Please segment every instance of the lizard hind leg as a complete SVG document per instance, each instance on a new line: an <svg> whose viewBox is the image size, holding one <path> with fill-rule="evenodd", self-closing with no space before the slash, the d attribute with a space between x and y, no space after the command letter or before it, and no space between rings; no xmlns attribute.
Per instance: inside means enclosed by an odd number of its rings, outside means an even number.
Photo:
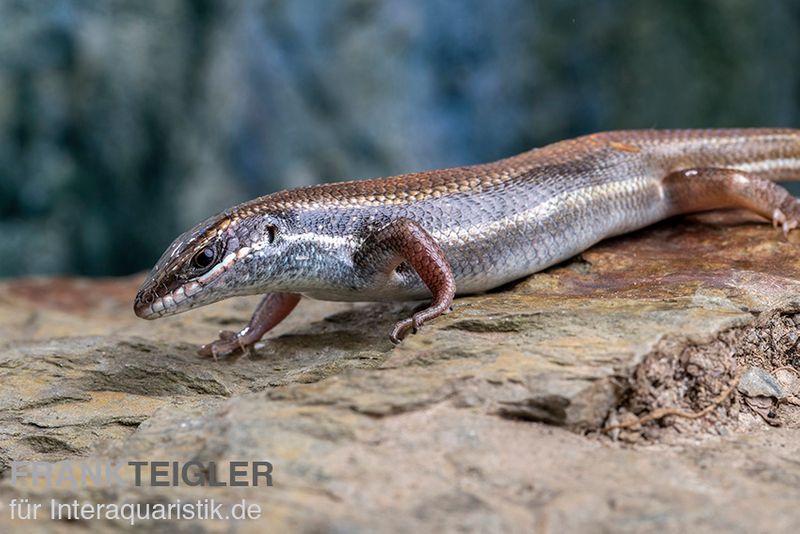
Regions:
<svg viewBox="0 0 800 534"><path fill-rule="evenodd" d="M455 294L456 284L450 265L442 250L430 234L416 222L405 218L399 218L389 223L368 237L354 255L354 262L368 277L377 273L388 274L405 261L419 276L433 296L430 306L397 323L390 333L390 340L397 345L410 331L416 333L425 322L435 318L449 310Z"/></svg>
<svg viewBox="0 0 800 534"><path fill-rule="evenodd" d="M754 174L727 168L696 168L674 172L666 176L662 182L672 215L723 208L743 208L754 212L772 221L773 225L782 227L784 234L797 227L800 222L800 201L779 185Z"/></svg>
<svg viewBox="0 0 800 534"><path fill-rule="evenodd" d="M291 293L268 293L261 301L254 312L248 324L238 332L224 331L220 332L219 339L204 345L198 350L198 354L206 357L211 356L215 359L240 351L248 353L254 344L258 341L270 330L279 324L295 307L300 299L300 295Z"/></svg>

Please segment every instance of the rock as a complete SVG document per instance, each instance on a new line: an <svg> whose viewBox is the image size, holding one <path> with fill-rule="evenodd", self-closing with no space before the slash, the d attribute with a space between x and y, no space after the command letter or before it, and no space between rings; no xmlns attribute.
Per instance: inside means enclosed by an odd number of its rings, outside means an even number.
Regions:
<svg viewBox="0 0 800 534"><path fill-rule="evenodd" d="M618 420L669 405L699 410L725 388L737 363L766 368L792 357L780 341L797 328L800 263L794 232L787 241L769 225L696 220L666 222L646 231L604 242L576 259L499 290L457 300L453 310L395 348L386 336L394 321L413 312L416 304L358 304L305 301L251 356L217 362L196 357L196 346L215 337L217 330L244 324L259 297L232 300L152 323L134 318L130 305L140 278L97 280L58 279L10 280L0 284L0 464L4 469L0 504L22 495L38 503L54 498L91 503L148 503L213 498L227 506L245 500L261 507L264 521L274 529L300 531L452 530L629 531L765 530L796 531L800 473L800 428L790 416L782 428L754 427L740 433L732 402L682 430L681 441L668 439L670 424L648 424L635 449L620 447L598 433L608 419ZM123 462L128 460L213 461L224 469L234 460L272 461L274 487L136 487L129 469L122 487L47 488L9 478L11 461L43 461L65 469L69 462ZM194 522L198 531L230 528L230 522ZM260 531L265 523L241 522L236 530ZM13 527L7 511L0 510L0 529ZM46 529L51 522L25 523L28 530ZM110 521L109 526L125 530L125 521Z"/></svg>
<svg viewBox="0 0 800 534"><path fill-rule="evenodd" d="M742 376L737 387L739 392L749 397L764 397L773 398L779 400L785 398L786 394L773 376L763 369L756 367L750 367Z"/></svg>
<svg viewBox="0 0 800 534"><path fill-rule="evenodd" d="M777 369L774 371L775 378L778 383L787 396L797 396L800 392L800 373L793 368L786 367Z"/></svg>

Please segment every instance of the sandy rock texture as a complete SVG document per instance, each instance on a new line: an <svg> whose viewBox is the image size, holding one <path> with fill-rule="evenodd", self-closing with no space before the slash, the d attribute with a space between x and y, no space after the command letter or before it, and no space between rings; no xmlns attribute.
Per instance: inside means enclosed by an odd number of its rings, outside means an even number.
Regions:
<svg viewBox="0 0 800 534"><path fill-rule="evenodd" d="M0 530L130 529L126 521L12 521L7 504L15 497L42 503L52 498L93 503L148 503L209 498L228 504L246 500L262 507L261 521L148 522L154 530L262 532L264 527L303 532L443 531L596 532L788 532L800 529L800 421L795 404L800 316L800 234L784 238L779 231L737 215L674 220L597 246L576 259L489 294L457 299L454 310L395 348L386 337L393 322L411 313L417 304L349 304L306 301L248 357L218 362L195 356L196 346L246 322L258 297L233 300L156 322L138 320L130 306L140 278L89 281L73 279L7 280L0 287ZM122 462L130 460L211 461L265 460L273 463L273 487L135 486L128 478L122 486L44 488L10 476L12 462ZM757 367L739 391L736 383L748 368ZM660 410L666 415L640 425L637 421Z"/></svg>

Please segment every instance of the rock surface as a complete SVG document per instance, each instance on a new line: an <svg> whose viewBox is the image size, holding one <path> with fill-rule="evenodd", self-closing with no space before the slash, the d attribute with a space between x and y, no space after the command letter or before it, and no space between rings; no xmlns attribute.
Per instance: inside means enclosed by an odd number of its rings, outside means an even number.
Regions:
<svg viewBox="0 0 800 534"><path fill-rule="evenodd" d="M212 498L228 504L244 500L261 505L262 521L200 521L197 530L259 532L267 523L276 530L369 532L423 530L508 531L665 531L788 532L800 529L800 418L791 402L773 405L758 415L729 391L746 364L791 381L797 373L800 312L800 234L784 239L778 231L735 214L667 222L648 230L605 242L574 260L489 294L457 299L454 310L396 348L386 339L391 323L413 311L415 304L353 304L306 301L249 357L217 362L195 357L196 346L215 337L218 330L244 324L258 297L230 301L149 323L133 317L130 304L140 278L89 281L73 279L9 280L0 285L0 435L0 528L52 529L52 521L12 522L7 504L15 497L43 503L51 498L108 503L145 503ZM9 477L11 462L166 460L186 462L192 460L222 464L238 460L269 460L273 465L274 487L234 488L132 486L48 489ZM637 426L636 419L661 408L694 413L710 406L707 416L695 419L672 416ZM56 528L127 528L125 521L61 523ZM175 528L163 522L152 522L153 528Z"/></svg>

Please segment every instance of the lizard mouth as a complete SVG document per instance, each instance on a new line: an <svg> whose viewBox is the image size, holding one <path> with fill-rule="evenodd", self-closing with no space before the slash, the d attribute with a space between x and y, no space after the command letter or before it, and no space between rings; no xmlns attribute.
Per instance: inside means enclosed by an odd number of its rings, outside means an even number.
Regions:
<svg viewBox="0 0 800 534"><path fill-rule="evenodd" d="M163 283L159 284L151 278L147 280L139 291L133 304L133 312L143 319L157 319L166 315L172 315L182 312L199 305L198 299L193 298L218 279L240 258L250 252L250 248L244 248L236 252L228 255L212 269L198 278L180 285L164 295L160 295L156 292L159 287L163 290L168 288Z"/></svg>
<svg viewBox="0 0 800 534"><path fill-rule="evenodd" d="M163 296L157 296L152 289L142 288L137 295L134 304L134 311L137 316L144 319L155 319L163 316L175 314L192 306L182 306L187 300L201 291L203 287L200 283L195 281L183 285Z"/></svg>
<svg viewBox="0 0 800 534"><path fill-rule="evenodd" d="M222 261L209 271L196 279L182 284L163 295L157 294L157 289L161 288L163 290L169 288L164 283L160 283L151 278L146 281L136 296L134 304L134 312L138 317L146 319L153 319L182 312L201 304L200 299L193 298L216 281L233 266L236 261L250 252L250 247L245 247L234 253L228 254Z"/></svg>

